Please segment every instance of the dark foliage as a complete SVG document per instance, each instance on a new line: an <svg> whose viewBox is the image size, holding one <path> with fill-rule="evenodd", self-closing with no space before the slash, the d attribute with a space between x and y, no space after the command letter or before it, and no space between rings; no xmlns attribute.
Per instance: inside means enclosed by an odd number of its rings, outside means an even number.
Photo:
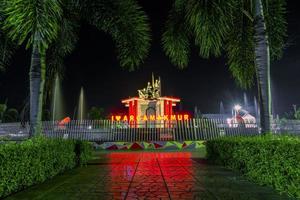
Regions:
<svg viewBox="0 0 300 200"><path fill-rule="evenodd" d="M262 185L267 185L271 186L280 192L287 193L289 196L300 197L300 139L295 137L281 136L270 136L269 135L262 137L231 137L218 139L210 141L207 141L207 155L208 159L214 162L239 171L246 175L250 179Z"/></svg>

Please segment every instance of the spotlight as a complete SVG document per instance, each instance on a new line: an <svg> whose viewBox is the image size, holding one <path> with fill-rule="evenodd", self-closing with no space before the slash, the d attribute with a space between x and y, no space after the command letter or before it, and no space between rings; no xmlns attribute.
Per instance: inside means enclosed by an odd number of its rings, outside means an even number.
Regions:
<svg viewBox="0 0 300 200"><path fill-rule="evenodd" d="M241 106L237 104L237 105L234 106L234 110L239 111L242 107Z"/></svg>

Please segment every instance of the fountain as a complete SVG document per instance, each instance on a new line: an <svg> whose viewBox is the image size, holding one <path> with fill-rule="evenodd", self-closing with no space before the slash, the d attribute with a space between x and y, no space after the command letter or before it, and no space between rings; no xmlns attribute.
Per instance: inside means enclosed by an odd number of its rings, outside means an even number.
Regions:
<svg viewBox="0 0 300 200"><path fill-rule="evenodd" d="M54 82L54 84L52 98L51 109L52 113L52 119L53 121L60 120L65 116L63 100L62 93L61 82L57 73Z"/></svg>
<svg viewBox="0 0 300 200"><path fill-rule="evenodd" d="M247 96L245 92L243 93L244 101L244 108L247 110L249 110L249 108Z"/></svg>
<svg viewBox="0 0 300 200"><path fill-rule="evenodd" d="M257 121L258 125L260 122L260 110L258 104L257 99L254 95L254 106L255 114Z"/></svg>
<svg viewBox="0 0 300 200"><path fill-rule="evenodd" d="M81 88L79 98L78 106L77 119L80 120L86 119L85 113L86 109L85 101L84 90L82 86Z"/></svg>
<svg viewBox="0 0 300 200"><path fill-rule="evenodd" d="M222 100L220 103L220 109L219 107L220 111L220 114L223 114L224 116L225 112L224 106Z"/></svg>

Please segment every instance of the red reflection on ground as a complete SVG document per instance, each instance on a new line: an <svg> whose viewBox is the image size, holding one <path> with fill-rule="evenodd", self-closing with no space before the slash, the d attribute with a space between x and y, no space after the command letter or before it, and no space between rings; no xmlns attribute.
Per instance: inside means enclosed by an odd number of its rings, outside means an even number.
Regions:
<svg viewBox="0 0 300 200"><path fill-rule="evenodd" d="M129 198L152 198L169 199L172 191L177 192L180 196L180 192L187 192L192 191L196 184L196 181L193 172L193 163L190 152L113 152L107 155L109 166L107 177L108 182L107 187L107 191L119 191L119 193L114 193L114 198L117 199L128 197Z"/></svg>

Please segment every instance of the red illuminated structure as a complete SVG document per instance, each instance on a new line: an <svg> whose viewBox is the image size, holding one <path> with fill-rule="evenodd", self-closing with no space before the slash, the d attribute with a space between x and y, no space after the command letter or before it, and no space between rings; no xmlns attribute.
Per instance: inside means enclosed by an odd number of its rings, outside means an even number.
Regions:
<svg viewBox="0 0 300 200"><path fill-rule="evenodd" d="M147 116L150 118L151 115L160 116L171 116L174 114L173 109L173 107L177 105L175 104L180 102L180 99L176 98L168 97L161 97L153 100L149 99L145 99L137 97L126 99L121 101L127 108L128 106L128 115L130 116L134 116L135 120L138 116L142 117L143 116Z"/></svg>
<svg viewBox="0 0 300 200"><path fill-rule="evenodd" d="M120 120L130 122L134 120L135 124L143 125L147 123L148 125L155 124L154 127L161 127L161 126L165 127L166 121L181 120L188 119L188 115L174 115L173 107L180 102L180 98L168 97L161 97L161 85L160 78L155 81L152 74L152 85L149 81L146 88L138 90L139 97L133 97L126 99L122 100L122 102L128 109L128 117L125 116L126 120L121 120L124 118L120 116L112 116L112 120Z"/></svg>

